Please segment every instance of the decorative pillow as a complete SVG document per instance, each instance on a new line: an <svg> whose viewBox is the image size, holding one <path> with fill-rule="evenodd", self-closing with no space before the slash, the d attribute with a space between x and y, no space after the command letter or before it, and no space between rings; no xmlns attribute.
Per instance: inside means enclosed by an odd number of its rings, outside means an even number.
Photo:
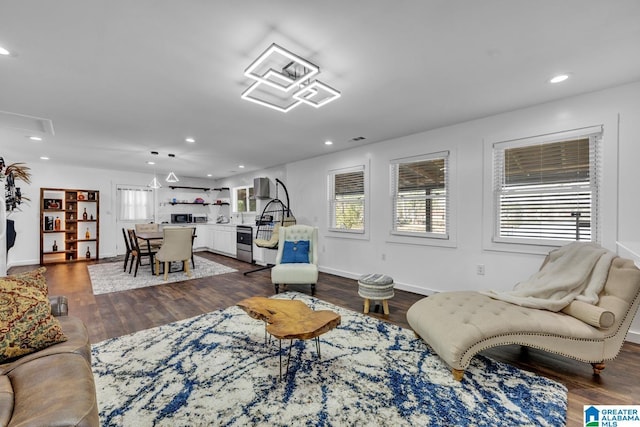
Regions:
<svg viewBox="0 0 640 427"><path fill-rule="evenodd" d="M2 279L9 280L13 280L18 284L22 286L31 286L37 288L47 296L48 294L48 289L45 276L46 268L41 266L40 268L28 272L20 273L8 276Z"/></svg>
<svg viewBox="0 0 640 427"><path fill-rule="evenodd" d="M298 241L285 241L282 256L281 263L309 263L309 240L300 240Z"/></svg>
<svg viewBox="0 0 640 427"><path fill-rule="evenodd" d="M47 294L38 289L39 284L26 279L27 285L22 285L20 280L9 277L0 278L0 363L10 359L34 352L54 344L67 340L57 319L52 316Z"/></svg>
<svg viewBox="0 0 640 427"><path fill-rule="evenodd" d="M615 322L615 317L614 313L603 308L579 300L575 300L561 310L564 313L593 326L606 329L612 326Z"/></svg>

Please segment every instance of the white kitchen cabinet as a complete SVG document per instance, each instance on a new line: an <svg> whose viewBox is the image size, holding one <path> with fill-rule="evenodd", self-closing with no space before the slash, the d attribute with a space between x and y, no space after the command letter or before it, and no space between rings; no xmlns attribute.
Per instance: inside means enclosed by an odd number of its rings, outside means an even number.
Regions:
<svg viewBox="0 0 640 427"><path fill-rule="evenodd" d="M224 254L234 256L236 255L236 229L234 225L210 225L211 233L210 238L212 242L210 246L213 251Z"/></svg>
<svg viewBox="0 0 640 427"><path fill-rule="evenodd" d="M211 240L212 231L209 225L196 225L196 237L193 246L195 250L202 249L209 249Z"/></svg>

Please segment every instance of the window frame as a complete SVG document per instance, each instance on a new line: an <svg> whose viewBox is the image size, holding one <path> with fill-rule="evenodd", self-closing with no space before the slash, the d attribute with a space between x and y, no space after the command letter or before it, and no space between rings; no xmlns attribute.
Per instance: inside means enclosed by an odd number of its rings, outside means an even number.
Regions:
<svg viewBox="0 0 640 427"><path fill-rule="evenodd" d="M257 211L257 207L254 190L254 186L249 185L243 186L233 187L231 192L232 212L233 214L256 213ZM239 197L238 192L246 189L246 194L244 198L246 205L247 209L242 211L237 209L238 205ZM253 210L250 209L253 207Z"/></svg>
<svg viewBox="0 0 640 427"><path fill-rule="evenodd" d="M354 166L330 170L327 173L327 231L330 233L335 233L334 236L350 237L357 238L367 238L369 227L369 184L368 169L365 164ZM362 217L362 229L356 229L340 228L336 227L334 222L335 216L334 206L336 202L335 193L335 179L336 175L346 174L350 174L355 172L362 172L363 176L363 192L361 205L363 210Z"/></svg>
<svg viewBox="0 0 640 427"><path fill-rule="evenodd" d="M498 174L504 177L504 171L497 171L496 150L503 150L507 148L516 148L589 138L589 161L590 183L588 187L591 194L591 242L600 243L602 230L600 219L602 215L602 201L600 193L603 172L601 167L602 159L602 145L604 130L602 125L598 125L522 138L491 142L485 140L485 164L490 170L490 176L486 176L485 189L485 219L484 223L486 232L484 246L488 249L527 253L545 253L552 249L565 245L576 240L500 236L500 193L497 188ZM556 187L561 187L562 183L556 182Z"/></svg>
<svg viewBox="0 0 640 427"><path fill-rule="evenodd" d="M133 222L140 221L145 222L154 221L155 217L155 190L142 185L127 185L123 184L121 185L116 185L117 221L127 222L125 221ZM142 218L135 217L133 218L123 218L124 207L123 206L123 192L136 192L149 193L147 200L148 205L145 207L148 217Z"/></svg>
<svg viewBox="0 0 640 427"><path fill-rule="evenodd" d="M415 156L392 159L389 164L390 191L391 209L391 228L390 233L392 236L409 237L434 241L450 241L452 237L451 230L451 210L451 166L452 154L450 150L444 150ZM397 211L398 183L398 176L400 169L400 165L437 160L444 160L445 167L444 176L445 192L444 196L432 197L423 196L426 199L436 199L444 201L445 209L445 232L441 233L422 231L414 231L398 230L396 222Z"/></svg>

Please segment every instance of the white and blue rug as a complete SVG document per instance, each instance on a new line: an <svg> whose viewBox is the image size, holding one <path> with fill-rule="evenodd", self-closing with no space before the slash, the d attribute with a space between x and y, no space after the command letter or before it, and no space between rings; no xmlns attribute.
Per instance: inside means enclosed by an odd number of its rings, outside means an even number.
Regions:
<svg viewBox="0 0 640 427"><path fill-rule="evenodd" d="M150 265L144 265L139 267L136 277L134 277L135 264L130 274L123 269L124 261L93 264L87 266L94 295L123 291L199 278L228 273L237 271L237 270L212 261L206 258L194 255L194 261L195 267L190 267L191 275L190 279L182 270L182 262L172 263L171 272L165 282L163 273L156 276L152 274ZM145 258L145 262L149 263Z"/></svg>
<svg viewBox="0 0 640 427"><path fill-rule="evenodd" d="M475 357L462 382L455 381L446 365L413 332L296 292L286 292L277 297L303 300L313 308L334 310L343 317L339 327L321 336L321 361L317 357L313 341L294 341L289 377L279 381L278 339L264 345L264 323L251 318L237 306L95 344L92 353L101 424L105 426L297 426L301 425L334 426L378 425L391 426L487 426L504 425L559 426L565 423L567 400L566 388L559 383L480 356ZM283 345L283 354L288 347L287 340Z"/></svg>

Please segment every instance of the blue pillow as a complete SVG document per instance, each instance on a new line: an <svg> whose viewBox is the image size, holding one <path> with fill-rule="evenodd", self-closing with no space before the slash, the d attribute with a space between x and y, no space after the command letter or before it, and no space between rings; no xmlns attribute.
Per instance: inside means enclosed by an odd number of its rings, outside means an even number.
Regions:
<svg viewBox="0 0 640 427"><path fill-rule="evenodd" d="M282 256L281 263L309 263L309 240L301 240L299 241L285 241Z"/></svg>

